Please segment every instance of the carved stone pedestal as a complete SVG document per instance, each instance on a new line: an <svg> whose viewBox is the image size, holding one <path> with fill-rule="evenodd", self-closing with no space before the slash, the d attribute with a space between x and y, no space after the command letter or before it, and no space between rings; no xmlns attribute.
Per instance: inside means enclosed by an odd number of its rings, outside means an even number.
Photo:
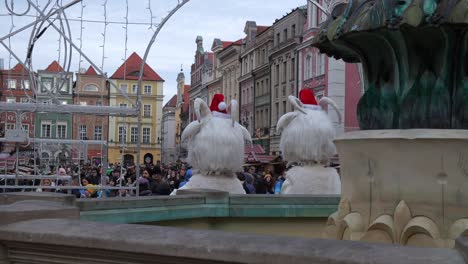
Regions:
<svg viewBox="0 0 468 264"><path fill-rule="evenodd" d="M413 129L415 130L378 130L358 131L347 133L336 141L341 163L342 197L338 211L330 216L324 233L325 237L347 240L361 240L419 246L442 247L453 247L455 239L468 229L468 130Z"/></svg>

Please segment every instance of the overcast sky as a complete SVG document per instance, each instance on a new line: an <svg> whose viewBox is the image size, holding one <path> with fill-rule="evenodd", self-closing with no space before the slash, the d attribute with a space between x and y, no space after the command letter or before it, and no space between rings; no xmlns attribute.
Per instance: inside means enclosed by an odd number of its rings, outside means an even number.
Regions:
<svg viewBox="0 0 468 264"><path fill-rule="evenodd" d="M204 48L209 51L214 38L230 41L245 37L243 30L247 20L257 21L257 25L272 25L276 18L280 18L294 8L306 4L307 0L270 0L266 1L250 0L191 0L172 17L161 30L149 54L147 62L164 80L164 104L176 93L176 79L182 64L186 79L186 83L190 85L190 66L193 62L196 48L195 39L198 34L204 38ZM71 30L70 37L75 45L80 46L82 50L97 66L102 67L109 77L122 64L125 57L125 38L127 34L127 57L134 51L143 56L152 35L151 19L155 25L177 4L177 0L85 0L66 10ZM33 65L35 69L44 69L54 60L60 59L62 65L65 57L65 47L62 39L59 43L59 35L51 26L35 45L33 55ZM3 0L0 4L0 38L35 20L36 13L32 6L26 16L4 16L8 13ZM4 41L23 61L26 56L27 45L31 32L30 28ZM80 56L78 52L73 52L70 70L76 72L80 66L84 68L89 67L90 63ZM13 67L17 62L4 47L0 47L0 58L4 59L4 68ZM126 34L125 24L108 23L106 27L104 23L86 22L86 20L116 22L124 22L128 2L128 25ZM22 14L26 9L26 0L15 1L14 10ZM83 28L80 32L80 14L83 9ZM38 1L40 8L44 8L47 1ZM103 31L105 30L105 39L104 52L102 47L104 42ZM64 5L72 0L60 0ZM83 37L80 43L80 33ZM60 26L59 20L55 25ZM103 64L103 51L105 56ZM106 7L106 15L103 14Z"/></svg>

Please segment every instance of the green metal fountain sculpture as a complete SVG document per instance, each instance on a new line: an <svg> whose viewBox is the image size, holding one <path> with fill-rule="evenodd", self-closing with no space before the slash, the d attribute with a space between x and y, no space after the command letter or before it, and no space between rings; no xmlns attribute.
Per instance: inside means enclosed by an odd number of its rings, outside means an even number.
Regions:
<svg viewBox="0 0 468 264"><path fill-rule="evenodd" d="M358 105L358 118L361 129L399 129L422 128L457 129L468 129L468 0L382 0L378 1L368 0L350 0L346 3L332 3L331 15L323 25L313 43L322 52L347 62L361 62L363 65L366 90Z"/></svg>
<svg viewBox="0 0 468 264"><path fill-rule="evenodd" d="M461 235L468 235L468 23L468 0L350 0L346 2L339 0L330 4L330 15L319 30L312 45L328 55L349 62L361 62L363 67L365 92L357 105L358 119L361 130L346 133L335 140L341 163L341 199L339 209L329 217L324 235L331 238L393 243L407 245L437 247L453 247L455 239Z"/></svg>

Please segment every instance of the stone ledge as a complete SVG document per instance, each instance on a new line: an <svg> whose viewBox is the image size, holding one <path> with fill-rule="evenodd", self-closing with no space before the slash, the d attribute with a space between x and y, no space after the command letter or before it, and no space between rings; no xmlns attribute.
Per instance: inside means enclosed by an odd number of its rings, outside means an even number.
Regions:
<svg viewBox="0 0 468 264"><path fill-rule="evenodd" d="M78 208L71 206L65 206L60 203L56 202L45 201L27 200L19 201L12 204L4 205L0 205L0 225L3 225L27 220L45 218L58 218L79 219L80 215Z"/></svg>
<svg viewBox="0 0 468 264"><path fill-rule="evenodd" d="M110 198L88 199L81 199L76 201L76 205L80 208L81 211L107 210L112 209L123 209L136 208L151 207L166 206L189 205L197 205L205 203L205 197L202 195L185 195L183 196L157 196L141 197Z"/></svg>
<svg viewBox="0 0 468 264"><path fill-rule="evenodd" d="M0 205L12 204L18 201L31 200L36 200L56 202L62 204L62 205L73 206L75 205L75 196L66 194L47 192L10 192L6 193L0 193Z"/></svg>
<svg viewBox="0 0 468 264"><path fill-rule="evenodd" d="M345 140L367 139L365 140L374 139L406 139L410 140L415 139L433 139L456 140L468 140L468 130L444 129L390 129L388 130L360 130L352 131L345 133L341 136L335 139L338 141Z"/></svg>
<svg viewBox="0 0 468 264"><path fill-rule="evenodd" d="M455 249L457 249L462 255L467 263L468 263L468 237L464 236L462 236L455 240Z"/></svg>
<svg viewBox="0 0 468 264"><path fill-rule="evenodd" d="M8 249L15 249L14 245L30 244L28 253L32 254L39 249L35 249L35 243L40 246L53 245L63 250L55 250L56 259L65 258L69 247L94 253L105 249L111 253L93 259L93 264L104 260L108 263L117 263L113 252L133 254L137 256L146 255L150 258L139 263L148 263L157 256L166 256L160 261L168 264L171 258L187 260L183 263L223 262L246 263L310 263L320 264L347 263L373 263L426 264L445 263L460 264L465 263L461 254L455 250L451 249L417 248L375 243L314 239L310 239L229 233L218 231L205 231L164 227L88 222L73 220L41 219L12 224L0 227L0 242ZM76 258L85 258L87 254L81 254ZM72 263L59 261L55 263Z"/></svg>
<svg viewBox="0 0 468 264"><path fill-rule="evenodd" d="M231 205L299 205L338 205L340 200L340 195L304 195L294 194L282 195L260 194L254 194L252 195L230 195L230 201L229 201Z"/></svg>
<svg viewBox="0 0 468 264"><path fill-rule="evenodd" d="M225 192L206 190L183 190L183 195L158 197L124 198L92 199L75 202L80 209L81 220L119 223L136 223L151 222L178 219L213 217L326 217L336 211L340 198L339 196L282 195L229 195Z"/></svg>

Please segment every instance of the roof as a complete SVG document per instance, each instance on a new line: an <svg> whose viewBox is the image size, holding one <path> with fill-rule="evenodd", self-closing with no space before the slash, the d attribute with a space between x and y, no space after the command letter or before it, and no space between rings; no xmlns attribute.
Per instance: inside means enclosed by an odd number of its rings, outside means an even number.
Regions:
<svg viewBox="0 0 468 264"><path fill-rule="evenodd" d="M60 72L64 71L63 69L58 62L54 60L45 70L45 71L50 72Z"/></svg>
<svg viewBox="0 0 468 264"><path fill-rule="evenodd" d="M234 42L230 41L222 41L223 47L223 49L229 46Z"/></svg>
<svg viewBox="0 0 468 264"><path fill-rule="evenodd" d="M174 95L165 105L163 108L170 107L176 107L177 99L177 95Z"/></svg>
<svg viewBox="0 0 468 264"><path fill-rule="evenodd" d="M94 68L93 68L91 65L85 73L85 75L98 75Z"/></svg>
<svg viewBox="0 0 468 264"><path fill-rule="evenodd" d="M224 46L224 41L223 44L223 48L227 48L231 46L238 45L242 45L243 38L242 40L242 38L234 42L232 42L228 45L226 46Z"/></svg>
<svg viewBox="0 0 468 264"><path fill-rule="evenodd" d="M261 145L257 144L254 144L250 145L246 145L244 149L244 153L246 154L250 154L252 151L255 154L265 154L265 151Z"/></svg>
<svg viewBox="0 0 468 264"><path fill-rule="evenodd" d="M245 157L245 162L248 163L270 163L278 159L278 156L270 155L255 154L251 153L252 154L246 154Z"/></svg>
<svg viewBox="0 0 468 264"><path fill-rule="evenodd" d="M22 64L19 63L15 65L10 71L11 72L15 72L19 73L24 72L28 72L28 69L25 69Z"/></svg>
<svg viewBox="0 0 468 264"><path fill-rule="evenodd" d="M270 26L257 26L257 35L260 35L261 34L270 28Z"/></svg>
<svg viewBox="0 0 468 264"><path fill-rule="evenodd" d="M116 71L109 79L115 79L138 80L140 68L143 61L139 55L134 51L127 59ZM144 68L143 76L142 80L147 81L164 81L149 65L145 63Z"/></svg>
<svg viewBox="0 0 468 264"><path fill-rule="evenodd" d="M301 11L305 12L307 9L307 5L302 5L304 6L300 6L291 10L292 11L288 13L281 18L280 19L276 19L274 23L275 24L276 24L284 19L290 15L297 11Z"/></svg>

